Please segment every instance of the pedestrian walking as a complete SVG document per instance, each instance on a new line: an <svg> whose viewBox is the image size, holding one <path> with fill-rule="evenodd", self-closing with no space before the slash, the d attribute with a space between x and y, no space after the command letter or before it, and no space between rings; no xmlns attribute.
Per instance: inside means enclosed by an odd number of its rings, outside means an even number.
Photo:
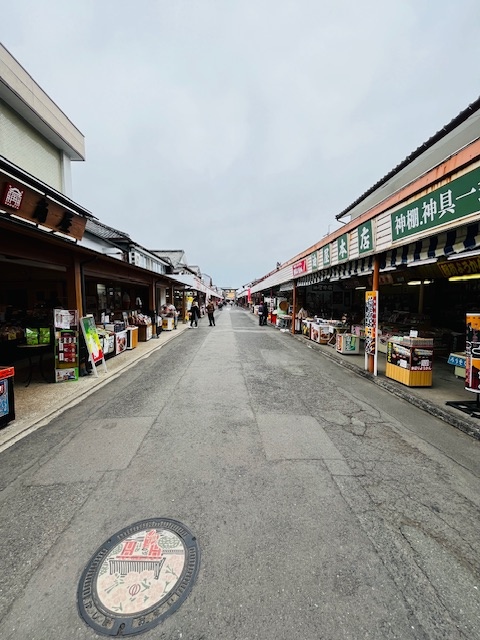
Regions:
<svg viewBox="0 0 480 640"><path fill-rule="evenodd" d="M264 327L265 326L267 325L268 311L268 305L265 300L264 302L263 300L263 306L262 313L263 319L262 323Z"/></svg>
<svg viewBox="0 0 480 640"><path fill-rule="evenodd" d="M259 326L263 326L264 318L264 313L263 315L264 308L264 304L262 301L258 307L258 312L257 310L259 321Z"/></svg>
<svg viewBox="0 0 480 640"><path fill-rule="evenodd" d="M215 322L214 315L215 307L211 299L207 304L206 308L208 316L209 322L209 326L215 326Z"/></svg>
<svg viewBox="0 0 480 640"><path fill-rule="evenodd" d="M190 313L190 325L193 329L193 327L198 327L198 321L200 317L200 310L196 301L194 301L191 306Z"/></svg>

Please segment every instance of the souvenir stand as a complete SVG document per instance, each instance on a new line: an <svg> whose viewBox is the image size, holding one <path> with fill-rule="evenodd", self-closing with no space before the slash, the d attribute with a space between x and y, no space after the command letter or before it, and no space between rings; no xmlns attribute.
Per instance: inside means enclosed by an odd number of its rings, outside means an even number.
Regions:
<svg viewBox="0 0 480 640"><path fill-rule="evenodd" d="M397 336L390 339L387 346L386 377L393 379L407 386L418 387L430 387L432 383L433 347L433 339L427 338Z"/></svg>

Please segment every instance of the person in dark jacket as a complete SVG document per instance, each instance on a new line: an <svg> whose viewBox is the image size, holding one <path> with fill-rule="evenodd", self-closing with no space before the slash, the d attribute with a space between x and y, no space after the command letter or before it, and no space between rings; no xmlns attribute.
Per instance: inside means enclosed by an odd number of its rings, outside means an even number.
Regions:
<svg viewBox="0 0 480 640"><path fill-rule="evenodd" d="M261 302L258 308L259 325L262 326L263 326L264 322L264 310L265 304L262 302Z"/></svg>
<svg viewBox="0 0 480 640"><path fill-rule="evenodd" d="M265 326L267 325L268 309L268 305L265 300L264 302L263 300L263 309L262 313L263 317L263 322L261 323Z"/></svg>
<svg viewBox="0 0 480 640"><path fill-rule="evenodd" d="M192 304L190 311L190 325L193 329L194 326L198 328L198 321L200 317L200 310L196 301L195 300Z"/></svg>
<svg viewBox="0 0 480 640"><path fill-rule="evenodd" d="M209 320L209 326L215 326L215 322L214 315L215 307L212 300L210 300L207 305L206 308Z"/></svg>

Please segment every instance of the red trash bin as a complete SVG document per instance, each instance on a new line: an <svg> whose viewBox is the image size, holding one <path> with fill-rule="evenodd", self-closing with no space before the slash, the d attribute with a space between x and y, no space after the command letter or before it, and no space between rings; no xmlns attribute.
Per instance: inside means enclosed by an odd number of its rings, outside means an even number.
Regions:
<svg viewBox="0 0 480 640"><path fill-rule="evenodd" d="M4 427L11 421L15 419L14 402L14 367L10 367L0 366L0 428Z"/></svg>

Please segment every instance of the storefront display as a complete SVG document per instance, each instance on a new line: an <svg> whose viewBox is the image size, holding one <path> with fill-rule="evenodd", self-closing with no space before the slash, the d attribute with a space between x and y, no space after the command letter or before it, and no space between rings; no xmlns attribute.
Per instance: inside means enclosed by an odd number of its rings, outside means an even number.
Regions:
<svg viewBox="0 0 480 640"><path fill-rule="evenodd" d="M79 374L79 345L78 322L78 310L72 310L54 309L54 316L55 348L55 382L74 381L78 380Z"/></svg>
<svg viewBox="0 0 480 640"><path fill-rule="evenodd" d="M336 333L336 351L343 354L359 354L359 343L360 341L358 337L350 333Z"/></svg>
<svg viewBox="0 0 480 640"><path fill-rule="evenodd" d="M133 325L138 327L138 341L143 342L147 341L151 339L153 335L153 328L151 316L139 313L136 313L129 316L129 324Z"/></svg>
<svg viewBox="0 0 480 640"><path fill-rule="evenodd" d="M433 339L397 336L392 338L388 343L387 351L386 376L408 386L432 386L433 352Z"/></svg>

